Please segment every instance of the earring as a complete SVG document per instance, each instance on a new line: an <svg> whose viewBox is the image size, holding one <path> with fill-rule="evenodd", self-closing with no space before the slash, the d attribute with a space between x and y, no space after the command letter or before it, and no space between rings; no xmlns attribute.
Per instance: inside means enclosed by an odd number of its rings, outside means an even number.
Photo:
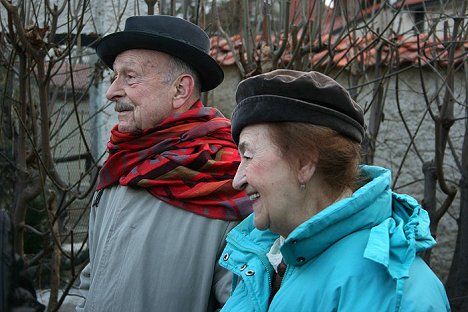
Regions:
<svg viewBox="0 0 468 312"><path fill-rule="evenodd" d="M305 190L306 186L305 184L300 184L300 189L301 191Z"/></svg>

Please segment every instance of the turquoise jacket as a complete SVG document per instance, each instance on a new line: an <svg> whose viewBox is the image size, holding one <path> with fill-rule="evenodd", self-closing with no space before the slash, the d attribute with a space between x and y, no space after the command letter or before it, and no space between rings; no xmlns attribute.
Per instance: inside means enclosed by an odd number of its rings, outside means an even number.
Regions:
<svg viewBox="0 0 468 312"><path fill-rule="evenodd" d="M438 312L450 310L444 287L440 281L417 253L434 246L435 242L429 231L429 220L427 212L411 197L394 193L390 190L391 172L381 167L365 166L361 169L369 176L370 181L355 192L352 197L336 202L299 226L287 237L280 250L288 267L279 290L269 306L269 299L273 269L265 255L279 235L268 231L259 231L254 227L252 214L227 235L227 245L218 263L234 273L232 295L221 311L279 311L286 312L315 311L320 312L343 311L357 312L364 311L403 311L420 312L431 311Z"/></svg>

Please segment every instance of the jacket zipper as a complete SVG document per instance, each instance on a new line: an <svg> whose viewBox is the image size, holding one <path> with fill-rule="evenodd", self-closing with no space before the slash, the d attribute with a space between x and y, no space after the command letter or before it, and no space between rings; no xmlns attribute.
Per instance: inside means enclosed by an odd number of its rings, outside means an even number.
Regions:
<svg viewBox="0 0 468 312"><path fill-rule="evenodd" d="M233 239L228 237L226 240L237 248L238 250L242 250L250 252L256 255L262 263L266 270L267 270L268 274L267 273L268 283L271 291L272 287L271 274L271 270L270 268L271 266L269 261L265 254L261 253L254 249L248 248L244 246L242 246Z"/></svg>

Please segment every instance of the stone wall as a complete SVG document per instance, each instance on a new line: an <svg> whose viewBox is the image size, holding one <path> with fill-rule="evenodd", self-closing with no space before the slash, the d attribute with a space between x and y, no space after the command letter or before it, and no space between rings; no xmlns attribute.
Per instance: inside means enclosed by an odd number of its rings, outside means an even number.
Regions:
<svg viewBox="0 0 468 312"><path fill-rule="evenodd" d="M209 106L213 106L219 109L226 117L231 118L232 111L235 106L235 92L238 84L241 80L241 76L236 66L228 66L223 68L225 77L223 82L215 89L204 94L204 103Z"/></svg>
<svg viewBox="0 0 468 312"><path fill-rule="evenodd" d="M396 192L409 194L413 196L419 201L423 200L424 185L422 168L424 162L435 160L435 124L427 108L423 93L418 70L414 69L406 72L399 77L397 92L395 79L389 82L384 113L384 118L379 133L375 158L375 164L390 168L395 179L398 174L398 180L394 181L394 188ZM438 244L433 250L431 264L434 270L443 281L445 281L449 270L455 246L457 226L454 216L458 216L459 202L459 197L456 198L448 214L444 216L439 225L437 238ZM465 124L464 120L465 112L462 103L466 103L465 93L467 89L462 84L464 74L460 72L456 77L455 97L459 100L455 106L455 118L459 120L453 125L450 133L452 142L455 149L454 154L447 148L444 161L444 171L448 180L457 183L460 179L460 174L454 155L461 161L461 149ZM436 96L443 84L439 77L430 71L424 71L423 75L428 98L432 102L430 107L434 115L438 114L438 104L442 103L443 98ZM437 206L441 205L446 196L439 191L437 195ZM368 105L369 97L364 96L358 101L363 104ZM402 118L406 121L411 136L405 129ZM410 145L411 137L415 136L414 144ZM399 94L399 108L397 98L397 93Z"/></svg>

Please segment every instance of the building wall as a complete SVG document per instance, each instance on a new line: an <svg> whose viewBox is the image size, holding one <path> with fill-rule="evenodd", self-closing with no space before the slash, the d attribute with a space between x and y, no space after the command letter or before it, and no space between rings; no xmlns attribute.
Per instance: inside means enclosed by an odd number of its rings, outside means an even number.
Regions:
<svg viewBox="0 0 468 312"><path fill-rule="evenodd" d="M235 106L235 92L238 84L241 80L241 76L236 66L222 66L224 72L225 78L221 85L214 89L208 92L204 95L206 99L205 104L209 106L213 106L219 109L226 117L231 118L232 111Z"/></svg>

